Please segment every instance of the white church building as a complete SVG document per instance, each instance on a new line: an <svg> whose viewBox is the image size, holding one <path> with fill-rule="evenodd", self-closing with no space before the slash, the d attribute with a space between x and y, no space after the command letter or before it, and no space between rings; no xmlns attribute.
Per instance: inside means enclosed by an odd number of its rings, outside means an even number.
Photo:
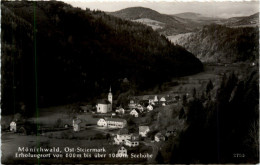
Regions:
<svg viewBox="0 0 260 165"><path fill-rule="evenodd" d="M97 108L97 113L107 113L112 111L112 102L113 98L111 90L111 86L109 92L108 96L108 99L106 99L108 100L104 99L98 101L96 106Z"/></svg>

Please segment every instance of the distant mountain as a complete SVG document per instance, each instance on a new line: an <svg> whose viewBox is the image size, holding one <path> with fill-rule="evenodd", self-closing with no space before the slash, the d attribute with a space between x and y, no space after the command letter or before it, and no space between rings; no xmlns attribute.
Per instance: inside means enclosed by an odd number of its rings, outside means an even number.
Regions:
<svg viewBox="0 0 260 165"><path fill-rule="evenodd" d="M174 14L173 16L185 19L196 22L200 23L204 25L208 25L212 23L222 23L222 21L226 20L223 18L210 17L204 16L202 14L190 12L186 12L184 13Z"/></svg>
<svg viewBox="0 0 260 165"><path fill-rule="evenodd" d="M42 1L10 1L1 3L1 46L2 50L1 59L1 85L2 89L1 96L1 109L3 114L18 112L24 112L31 115L35 110L35 106L47 106L63 104L82 100L95 102L96 99L107 93L111 84L115 100L120 93L130 90L136 92L152 88L157 85L169 80L173 77L191 74L201 71L203 67L200 61L192 54L181 47L172 45L165 37L154 31L149 27L142 24L124 20L108 15L103 12L97 11L82 10L71 6L62 2L50 1L46 2ZM119 80L127 77L130 83L126 84ZM35 105L37 100L40 105Z"/></svg>
<svg viewBox="0 0 260 165"><path fill-rule="evenodd" d="M254 14L253 15L241 17L233 17L228 19L223 23L227 26L232 27L252 27L259 26L259 12Z"/></svg>
<svg viewBox="0 0 260 165"><path fill-rule="evenodd" d="M176 34L190 32L195 30L196 28L201 25L196 22L178 17L170 15L160 13L151 9L142 7L132 7L113 12L109 12L108 14L124 19L142 23L147 25L151 27L155 30L156 30L162 34L167 35L165 36Z"/></svg>
<svg viewBox="0 0 260 165"><path fill-rule="evenodd" d="M258 59L259 41L258 43L259 36L259 32L258 28L253 28L249 27L243 28L232 28L215 24L211 24L213 25L208 25L203 27L200 31L192 33L185 35L183 35L177 39L176 43L182 46L194 54L203 62L221 62L226 63L246 61L254 61Z"/></svg>
<svg viewBox="0 0 260 165"><path fill-rule="evenodd" d="M185 12L183 13L173 14L173 16L176 16L181 18L190 19L196 19L202 17L202 15L198 13L189 12Z"/></svg>

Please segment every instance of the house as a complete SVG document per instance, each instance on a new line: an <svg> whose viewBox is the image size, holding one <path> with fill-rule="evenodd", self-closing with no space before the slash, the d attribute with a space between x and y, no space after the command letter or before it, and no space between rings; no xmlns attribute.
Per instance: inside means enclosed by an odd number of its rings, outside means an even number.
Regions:
<svg viewBox="0 0 260 165"><path fill-rule="evenodd" d="M149 96L148 98L149 104L155 105L153 104L155 104L154 101L154 97L153 96Z"/></svg>
<svg viewBox="0 0 260 165"><path fill-rule="evenodd" d="M38 133L36 131L38 130L40 126L35 124L36 123L32 123L27 121L23 121L19 120L20 121L14 120L10 123L10 131L13 132L22 134L27 135L34 134Z"/></svg>
<svg viewBox="0 0 260 165"><path fill-rule="evenodd" d="M107 127L107 123L105 119L102 118L98 120L97 125L98 126L103 127Z"/></svg>
<svg viewBox="0 0 260 165"><path fill-rule="evenodd" d="M96 106L97 108L97 113L107 113L112 111L112 102L113 98L111 90L111 86L109 92L108 96L108 99L106 99L108 100L104 99L98 101Z"/></svg>
<svg viewBox="0 0 260 165"><path fill-rule="evenodd" d="M156 94L154 97L154 103L158 103L159 99L158 101L158 98Z"/></svg>
<svg viewBox="0 0 260 165"><path fill-rule="evenodd" d="M129 141L128 138L125 142L125 145L129 147L134 147L139 146L139 141L137 140L130 139Z"/></svg>
<svg viewBox="0 0 260 165"><path fill-rule="evenodd" d="M127 149L125 147L121 146L117 152L117 155L120 157L128 157L127 153Z"/></svg>
<svg viewBox="0 0 260 165"><path fill-rule="evenodd" d="M132 135L130 139L126 139L125 144L126 146L130 147L134 147L139 146L139 136L137 135Z"/></svg>
<svg viewBox="0 0 260 165"><path fill-rule="evenodd" d="M148 112L149 111L152 111L153 109L153 107L150 103L147 107Z"/></svg>
<svg viewBox="0 0 260 165"><path fill-rule="evenodd" d="M159 133L155 134L154 139L156 142L163 141L165 141L165 137L161 134L163 133L157 132Z"/></svg>
<svg viewBox="0 0 260 165"><path fill-rule="evenodd" d="M73 131L78 132L80 131L80 126L81 120L77 118L75 120L74 118L72 123L73 129Z"/></svg>
<svg viewBox="0 0 260 165"><path fill-rule="evenodd" d="M115 112L119 114L125 114L125 110L123 108L119 108L118 110L117 108Z"/></svg>
<svg viewBox="0 0 260 165"><path fill-rule="evenodd" d="M166 102L166 98L164 96L160 98L160 102Z"/></svg>
<svg viewBox="0 0 260 165"><path fill-rule="evenodd" d="M131 139L131 134L128 134L128 131L125 129L120 129L117 134L114 138L115 144L120 145L120 144L124 144L126 140Z"/></svg>
<svg viewBox="0 0 260 165"><path fill-rule="evenodd" d="M10 131L12 132L16 132L17 131L16 122L14 121L13 120L10 124Z"/></svg>
<svg viewBox="0 0 260 165"><path fill-rule="evenodd" d="M137 109L141 112L143 112L144 109L142 105L138 104L136 107L136 109Z"/></svg>
<svg viewBox="0 0 260 165"><path fill-rule="evenodd" d="M136 108L136 104L134 99L131 99L129 104L128 105L129 108L131 109Z"/></svg>
<svg viewBox="0 0 260 165"><path fill-rule="evenodd" d="M130 113L130 115L135 116L133 117L138 117L139 113L138 114L137 110L133 109Z"/></svg>
<svg viewBox="0 0 260 165"><path fill-rule="evenodd" d="M10 124L10 130L11 132L20 133L27 134L26 128L30 128L31 127L31 123L20 121L14 120L16 121L12 121Z"/></svg>
<svg viewBox="0 0 260 165"><path fill-rule="evenodd" d="M142 137L146 137L148 132L150 131L149 126L139 126L139 135Z"/></svg>
<svg viewBox="0 0 260 165"><path fill-rule="evenodd" d="M115 118L107 118L105 119L107 123L107 127L118 128L123 128L127 125L127 121L125 119Z"/></svg>

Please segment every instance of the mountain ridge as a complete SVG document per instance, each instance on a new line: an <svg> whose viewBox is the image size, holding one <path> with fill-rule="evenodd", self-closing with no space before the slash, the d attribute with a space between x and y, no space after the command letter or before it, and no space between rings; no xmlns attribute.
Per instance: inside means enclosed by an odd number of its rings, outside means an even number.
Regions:
<svg viewBox="0 0 260 165"><path fill-rule="evenodd" d="M201 71L203 67L200 61L182 47L173 45L163 36L142 24L124 20L106 14L100 11L86 11L73 7L62 2L29 2L2 2L1 8L2 14L2 77L4 81L2 81L2 114L13 113L7 110L13 109L17 112L22 112L21 105L24 104L26 108L25 113L31 114L35 106L35 90L38 90L39 107L57 105L82 100L86 100L93 102L103 94L111 84L116 97L121 93L131 89L133 91L145 90L161 83L173 77L191 74ZM117 80L126 78L131 82L131 86L126 86ZM35 76L35 71L37 71L38 78L36 87ZM20 23L20 20L25 20L26 23ZM34 44L36 44L36 54L34 54L35 50Z"/></svg>

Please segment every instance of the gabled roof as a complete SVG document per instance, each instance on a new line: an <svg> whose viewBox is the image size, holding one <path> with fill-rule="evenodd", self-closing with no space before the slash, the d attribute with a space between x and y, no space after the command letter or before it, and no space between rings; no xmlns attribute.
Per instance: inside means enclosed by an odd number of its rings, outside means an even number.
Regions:
<svg viewBox="0 0 260 165"><path fill-rule="evenodd" d="M132 109L130 113L136 111L138 114L139 112L139 111L135 109L133 109L133 111Z"/></svg>
<svg viewBox="0 0 260 165"><path fill-rule="evenodd" d="M139 126L139 132L146 132L144 131L149 130L149 126Z"/></svg>
<svg viewBox="0 0 260 165"><path fill-rule="evenodd" d="M98 104L111 104L108 100L104 99L100 99L102 100L98 100L97 103Z"/></svg>

